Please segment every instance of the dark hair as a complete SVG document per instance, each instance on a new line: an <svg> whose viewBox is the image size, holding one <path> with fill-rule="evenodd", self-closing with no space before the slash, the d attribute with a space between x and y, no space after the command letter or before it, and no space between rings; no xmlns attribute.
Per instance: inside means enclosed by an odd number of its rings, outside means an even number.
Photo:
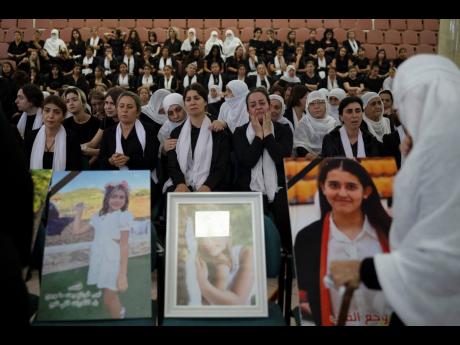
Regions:
<svg viewBox="0 0 460 345"><path fill-rule="evenodd" d="M389 90L384 90L380 92L379 91L379 95L384 94L388 94L390 97L393 104L394 101L393 96L391 91Z"/></svg>
<svg viewBox="0 0 460 345"><path fill-rule="evenodd" d="M101 216L108 213L109 209L109 200L112 193L117 190L121 190L126 193L125 194L126 198L126 202L125 203L121 209L121 211L126 211L128 207L129 203L129 189L124 187L121 185L109 185L105 187L105 189L103 202L103 206L99 212L100 217Z"/></svg>
<svg viewBox="0 0 460 345"><path fill-rule="evenodd" d="M294 30L290 30L287 35L287 41L290 42L289 35L292 33L296 33L296 31Z"/></svg>
<svg viewBox="0 0 460 345"><path fill-rule="evenodd" d="M94 100L92 99L101 100L103 101L105 98L104 94L98 90L95 90L95 89L90 92L88 97L89 101Z"/></svg>
<svg viewBox="0 0 460 345"><path fill-rule="evenodd" d="M265 97L269 105L270 103L269 95L265 87L255 87L250 90L246 97L246 102L247 110L249 110L249 96L255 93L262 93Z"/></svg>
<svg viewBox="0 0 460 345"><path fill-rule="evenodd" d="M280 93L282 98L284 99L285 93L285 88L281 86L277 83L273 85L272 85L269 91L270 95L273 94L275 94L275 92L279 92Z"/></svg>
<svg viewBox="0 0 460 345"><path fill-rule="evenodd" d="M253 35L254 34L258 31L260 31L262 34L262 29L259 27L255 27L253 31Z"/></svg>
<svg viewBox="0 0 460 345"><path fill-rule="evenodd" d="M201 84L197 83L193 83L191 84L185 88L183 95L184 102L186 97L186 96L189 91L195 91L202 97L206 104L208 99L208 94L206 90Z"/></svg>
<svg viewBox="0 0 460 345"><path fill-rule="evenodd" d="M154 36L156 42L157 40L157 35L155 31L149 31L148 34L148 39L150 42L150 36Z"/></svg>
<svg viewBox="0 0 460 345"><path fill-rule="evenodd" d="M325 215L332 209L323 192L321 186L325 183L328 173L333 170L338 169L345 171L357 177L363 187L363 188L370 187L372 191L371 192L367 199L363 200L361 207L363 214L367 216L370 224L379 232L387 236L390 228L392 219L391 218L382 206L379 194L373 181L369 174L364 167L353 159L345 158L326 158L322 163L318 179L318 188L321 214L321 218L324 219Z"/></svg>
<svg viewBox="0 0 460 345"><path fill-rule="evenodd" d="M345 107L352 103L359 103L361 107L362 111L364 111L363 103L361 98L354 96L348 96L341 100L339 106L338 111L341 116Z"/></svg>
<svg viewBox="0 0 460 345"><path fill-rule="evenodd" d="M303 98L308 91L308 88L304 85L298 84L293 86L288 102L290 107L298 106L299 104L300 99Z"/></svg>
<svg viewBox="0 0 460 345"><path fill-rule="evenodd" d="M334 37L334 33L332 29L326 29L323 35L323 40L324 40L328 39L326 37L328 33L331 33L332 35L331 39L335 38Z"/></svg>
<svg viewBox="0 0 460 345"><path fill-rule="evenodd" d="M119 96L126 90L121 87L117 86L109 89L106 94L104 100L108 97L111 97L113 101L114 104L116 104Z"/></svg>
<svg viewBox="0 0 460 345"><path fill-rule="evenodd" d="M407 51L407 49L403 47L402 47L398 49L398 53L400 53L404 51L408 52Z"/></svg>
<svg viewBox="0 0 460 345"><path fill-rule="evenodd" d="M376 54L375 59L374 61L378 63L379 60L378 55L381 53L379 52L383 52L384 53L384 57L382 61L388 60L387 59L386 50L382 48L383 49L378 49L377 53Z"/></svg>
<svg viewBox="0 0 460 345"><path fill-rule="evenodd" d="M44 99L43 93L42 92L39 87L33 84L26 84L21 88L28 101L31 103L36 107L41 107L43 103Z"/></svg>
<svg viewBox="0 0 460 345"><path fill-rule="evenodd" d="M78 39L81 41L82 41L82 37L80 32L79 29L75 28L73 29L72 30L71 35L70 42L75 42L75 38L73 37L73 33L76 32L78 33L79 37Z"/></svg>
<svg viewBox="0 0 460 345"><path fill-rule="evenodd" d="M62 99L62 98L56 95L50 95L45 98L43 102L43 107L44 107L48 104L53 104L55 105L62 110L62 111L64 118L67 112L67 108L65 103Z"/></svg>

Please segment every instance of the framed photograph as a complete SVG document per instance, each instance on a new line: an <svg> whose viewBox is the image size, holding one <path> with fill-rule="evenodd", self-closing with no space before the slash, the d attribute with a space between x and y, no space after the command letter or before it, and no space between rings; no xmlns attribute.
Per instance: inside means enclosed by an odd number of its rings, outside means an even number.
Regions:
<svg viewBox="0 0 460 345"><path fill-rule="evenodd" d="M391 157L381 157L358 159L337 157L324 159L304 176L287 191L296 271L296 280L294 284L298 289L300 317L302 325L336 325L344 292L332 285L328 277L328 262L336 260L360 260L388 250L388 234L391 223L391 208L393 179L397 172L396 161ZM355 298L352 298L345 325L388 325L391 310L382 292L361 287L358 294L360 297L359 308ZM288 158L284 162L287 181L292 179L312 162L301 158ZM353 223L353 232L349 231L349 225Z"/></svg>
<svg viewBox="0 0 460 345"><path fill-rule="evenodd" d="M165 293L165 317L205 318L210 317L232 318L245 317L268 317L267 292L262 193L224 193L214 192L212 193L169 193L167 201L167 229Z"/></svg>
<svg viewBox="0 0 460 345"><path fill-rule="evenodd" d="M52 176L46 233L44 257L37 321L74 321L139 318L151 318L151 250L150 171L120 171L54 172Z"/></svg>

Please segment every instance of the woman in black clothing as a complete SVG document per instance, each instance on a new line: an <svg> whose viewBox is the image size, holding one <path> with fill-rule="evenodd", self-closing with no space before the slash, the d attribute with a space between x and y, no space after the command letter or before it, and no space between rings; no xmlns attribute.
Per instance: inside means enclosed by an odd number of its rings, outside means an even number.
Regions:
<svg viewBox="0 0 460 345"><path fill-rule="evenodd" d="M309 35L309 39L304 42L304 53L307 60L313 60L317 59L317 51L319 47L320 49L320 43L316 38L316 33L317 35L316 29L311 29Z"/></svg>
<svg viewBox="0 0 460 345"><path fill-rule="evenodd" d="M207 73L211 73L211 66L213 62L217 62L220 66L220 70L223 71L224 69L224 60L222 59L221 48L219 45L214 45L209 53L204 59L204 71Z"/></svg>
<svg viewBox="0 0 460 345"><path fill-rule="evenodd" d="M389 76L389 70L391 66L390 60L387 59L386 53L385 49L379 49L376 54L376 56L373 62L373 65L376 64L379 66L379 78L384 79Z"/></svg>
<svg viewBox="0 0 460 345"><path fill-rule="evenodd" d="M249 40L249 46L256 48L256 55L260 57L265 60L265 42L261 40L262 30L260 27L256 27L253 32L253 38Z"/></svg>
<svg viewBox="0 0 460 345"><path fill-rule="evenodd" d="M148 40L144 45L144 50L146 46L147 47L150 47L152 52L152 56L153 58L157 58L160 54L161 46L162 45L158 42L157 35L154 31L149 31L148 34Z"/></svg>
<svg viewBox="0 0 460 345"><path fill-rule="evenodd" d="M113 56L117 59L123 56L123 47L124 45L123 34L120 29L117 29L113 31L108 33L104 33L104 37L106 38L107 42L111 47L113 52Z"/></svg>
<svg viewBox="0 0 460 345"><path fill-rule="evenodd" d="M293 137L290 127L271 120L269 93L263 88L255 88L249 92L246 98L246 105L251 118L248 123L235 129L233 136L233 141L237 162L237 171L236 190L262 192L264 203L264 211L273 213L276 225L280 233L283 247L291 248L289 226L285 212L286 192L281 190L285 187L285 180L283 164L283 158L290 157L293 145Z"/></svg>
<svg viewBox="0 0 460 345"><path fill-rule="evenodd" d="M331 60L336 56L338 49L338 43L336 39L334 38L334 34L332 29L326 29L324 33L323 37L320 42L320 46L325 50L325 55L329 57Z"/></svg>
<svg viewBox="0 0 460 345"><path fill-rule="evenodd" d="M62 73L60 67L57 65L52 65L51 68L51 72L49 76L45 79L45 90L51 94L54 94L58 92L58 91L62 86L64 82Z"/></svg>
<svg viewBox="0 0 460 345"><path fill-rule="evenodd" d="M347 32L347 38L348 39L343 42L343 47L345 47L347 51L347 55L351 58L359 56L358 55L358 51L361 46L361 43L355 39L355 31L351 30Z"/></svg>
<svg viewBox="0 0 460 345"><path fill-rule="evenodd" d="M81 34L79 30L75 28L75 29L72 30L71 37L70 41L68 45L69 52L72 58L77 62L81 63L85 54L85 43L82 39Z"/></svg>
<svg viewBox="0 0 460 345"><path fill-rule="evenodd" d="M159 148L158 139L154 135L151 126L138 120L141 109L141 103L139 97L135 94L126 90L118 96L117 105L117 113L119 120L118 126L113 126L105 130L102 137L99 157L100 167L103 170L123 170L127 169L132 170L154 170L158 159L158 152Z"/></svg>
<svg viewBox="0 0 460 345"><path fill-rule="evenodd" d="M179 38L179 33L178 29L174 27L170 27L168 30L168 37L164 43L163 48L166 47L168 48L171 55L174 58L181 60L181 49L182 43Z"/></svg>
<svg viewBox="0 0 460 345"><path fill-rule="evenodd" d="M133 50L133 54L136 56L141 56L143 48L142 49L142 44L138 33L136 29L131 29L129 32L128 36L125 43L130 44Z"/></svg>
<svg viewBox="0 0 460 345"><path fill-rule="evenodd" d="M354 96L345 98L340 102L339 109L339 117L343 125L334 129L329 133L324 136L323 140L321 156L326 157L345 156L349 158L358 157L358 158L374 156L381 156L383 152L383 146L373 135L369 133L363 123L363 103L360 98Z"/></svg>
<svg viewBox="0 0 460 345"><path fill-rule="evenodd" d="M224 180L228 167L230 154L229 139L225 131L213 132L209 127L212 121L206 113L207 97L206 89L197 82L188 86L184 92L184 100L188 118L183 124L172 131L170 135L170 139L177 139L175 150L168 151L168 170L170 178L163 187L163 191L188 192L192 191L203 192L217 191L224 189ZM191 150L191 157L188 155ZM189 160L193 159L193 163Z"/></svg>
<svg viewBox="0 0 460 345"><path fill-rule="evenodd" d="M194 47L189 55L184 59L185 63L186 64L183 65L188 66L192 63L196 63L196 69L197 69L196 73L199 77L200 76L206 71L204 69L205 65L205 61L202 57L201 50L199 47ZM209 63L208 68L210 68L210 64Z"/></svg>
<svg viewBox="0 0 460 345"><path fill-rule="evenodd" d="M55 171L77 171L82 169L82 162L79 143L78 140L71 131L67 131L62 124L67 110L66 105L59 96L51 95L46 98L43 103L43 113L44 125L39 129L34 130L27 135L25 139L25 145L27 161L30 162L30 169L52 169Z"/></svg>
<svg viewBox="0 0 460 345"><path fill-rule="evenodd" d="M306 64L306 73L302 75L301 76L301 82L308 88L309 92L314 91L318 89L320 83L320 79L318 75L315 71L315 66L313 61L308 61Z"/></svg>
<svg viewBox="0 0 460 345"><path fill-rule="evenodd" d="M43 122L42 105L44 99L42 91L36 86L31 84L26 84L18 90L17 97L15 102L19 110L22 114L12 119L16 124L21 137L23 138L33 130L38 129L42 126Z"/></svg>
<svg viewBox="0 0 460 345"><path fill-rule="evenodd" d="M296 40L296 32L292 30L288 32L287 39L284 43L283 45L284 51L284 55L287 65L291 62L295 62L296 52L297 43Z"/></svg>
<svg viewBox="0 0 460 345"><path fill-rule="evenodd" d="M357 67L353 66L349 68L349 77L344 80L343 87L347 93L351 96L359 96L362 92L364 90L364 86L362 78L358 76L357 71Z"/></svg>
<svg viewBox="0 0 460 345"><path fill-rule="evenodd" d="M380 68L377 64L373 64L370 71L369 75L365 77L364 82L364 88L369 91L376 92L374 93L379 93L382 88L384 79L380 78L379 76L379 72Z"/></svg>
<svg viewBox="0 0 460 345"><path fill-rule="evenodd" d="M228 58L227 58L225 63L227 76L229 81L236 79L238 74L238 69L240 64L244 64L246 66L246 70L248 69L246 65L246 61L244 57L244 50L242 46L238 46L235 50L234 55Z"/></svg>
<svg viewBox="0 0 460 345"><path fill-rule="evenodd" d="M35 30L33 36L33 40L29 42L28 47L28 52L31 53L32 51L36 51L39 52L43 49L45 42L45 41L41 39L42 32L39 30Z"/></svg>
<svg viewBox="0 0 460 345"><path fill-rule="evenodd" d="M370 64L369 60L365 55L365 48L361 46L358 50L358 56L353 58L353 62L357 69L358 75L358 77L364 78L370 70Z"/></svg>
<svg viewBox="0 0 460 345"><path fill-rule="evenodd" d="M352 65L352 61L351 60L347 54L347 51L345 47L341 47L338 54L337 55L332 62L332 66L336 68L337 76L343 79L343 78L347 78L349 69Z"/></svg>
<svg viewBox="0 0 460 345"><path fill-rule="evenodd" d="M13 41L9 44L8 51L8 58L14 61L15 61L17 65L27 54L28 48L26 44L22 39L22 33L19 31L15 31L14 34L14 41Z"/></svg>
<svg viewBox="0 0 460 345"><path fill-rule="evenodd" d="M172 67L174 69L172 70L177 70L177 63L174 57L171 55L170 50L165 44L161 50L161 55L159 59L157 60L157 64L156 69L158 77L162 76L164 73L163 68L168 65Z"/></svg>
<svg viewBox="0 0 460 345"><path fill-rule="evenodd" d="M276 39L275 38L274 30L272 29L268 29L267 32L267 39L265 42L265 60L267 63L272 59L273 59L276 53L276 51L278 47L282 47L280 40Z"/></svg>

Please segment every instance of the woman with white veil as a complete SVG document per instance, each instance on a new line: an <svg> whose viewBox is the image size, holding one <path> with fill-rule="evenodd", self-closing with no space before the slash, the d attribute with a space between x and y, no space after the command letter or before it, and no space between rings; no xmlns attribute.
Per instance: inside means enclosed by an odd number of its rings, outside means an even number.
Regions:
<svg viewBox="0 0 460 345"><path fill-rule="evenodd" d="M224 42L223 43L223 54L225 59L226 59L234 55L235 50L238 46L242 46L243 48L243 54L247 53L246 52L243 44L239 38L235 36L232 30L227 30L225 35L226 37Z"/></svg>
<svg viewBox="0 0 460 345"><path fill-rule="evenodd" d="M395 129L393 129L389 119L383 116L384 110L384 106L382 101L380 97L377 93L373 92L366 92L361 98L363 102L364 111L363 115L363 119L366 124L368 129L370 133L376 137L378 141L383 142L383 137L385 134L389 134Z"/></svg>
<svg viewBox="0 0 460 345"><path fill-rule="evenodd" d="M212 31L208 40L206 41L205 46L205 56L206 56L210 53L211 49L214 45L216 45L220 46L221 51L223 48L223 42L218 37L218 32L216 31Z"/></svg>
<svg viewBox="0 0 460 345"><path fill-rule="evenodd" d="M57 29L53 29L52 31L51 29L51 36L45 42L44 49L48 52L49 56L54 57L55 57L59 56L59 52L62 50L67 50L67 46L63 40L59 38L59 32Z"/></svg>
<svg viewBox="0 0 460 345"><path fill-rule="evenodd" d="M460 169L460 151L456 149L460 124L460 99L457 92L460 87L460 72L457 66L447 58L437 55L420 54L410 58L401 65L394 82L395 104L399 111L401 121L412 140L412 146L394 182L393 220L390 232L390 253L374 255L361 261L338 261L330 263L331 275L336 286L347 285L356 286L363 282L368 288L381 289L395 312L389 324L426 325L460 325L460 234L458 227L460 216L458 209L460 202L460 181L452 177L452 173Z"/></svg>
<svg viewBox="0 0 460 345"><path fill-rule="evenodd" d="M295 130L294 137L294 148L298 157L306 157L310 159L314 159L321 153L323 140L324 136L340 124L332 117L328 113L328 108L327 99L324 93L320 91L313 91L308 95L307 99L306 116L303 116Z"/></svg>

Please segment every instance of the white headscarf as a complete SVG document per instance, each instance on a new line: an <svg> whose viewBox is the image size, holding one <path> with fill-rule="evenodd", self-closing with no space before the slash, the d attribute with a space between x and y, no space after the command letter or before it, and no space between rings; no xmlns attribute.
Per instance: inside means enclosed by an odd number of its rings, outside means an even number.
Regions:
<svg viewBox="0 0 460 345"><path fill-rule="evenodd" d="M346 97L346 94L344 90L340 88L335 88L331 90L329 94L329 98L334 97L341 101ZM336 119L338 123L342 122L340 121L338 109L339 109L339 105L333 107L330 103L329 105L329 115Z"/></svg>
<svg viewBox="0 0 460 345"><path fill-rule="evenodd" d="M377 138L381 143L383 140L383 135L391 133L391 128L390 121L387 117L383 117L384 107L380 97L377 93L373 92L366 92L362 97L364 111L371 100L378 97L381 103L382 111L380 115L378 121L374 121L367 117L365 113L363 113L363 119L368 126L369 132Z"/></svg>
<svg viewBox="0 0 460 345"><path fill-rule="evenodd" d="M236 128L245 124L249 121L249 114L247 110L246 101L246 97L249 91L248 87L246 83L239 80L231 80L227 85L227 89L231 90L233 97L230 98L226 97L224 102L221 107L219 112L218 119L225 122L232 133L234 132Z"/></svg>
<svg viewBox="0 0 460 345"><path fill-rule="evenodd" d="M22 138L24 138L26 125L27 120L27 116L28 116L26 112L23 112L17 125L18 130ZM37 111L32 128L32 131L41 127L43 123L42 109L38 107Z"/></svg>
<svg viewBox="0 0 460 345"><path fill-rule="evenodd" d="M205 47L205 55L208 55L214 45L216 45L220 46L221 50L223 49L223 42L218 37L218 32L216 31L212 31L209 38L206 42Z"/></svg>
<svg viewBox="0 0 460 345"><path fill-rule="evenodd" d="M235 51L238 46L242 46L245 53L245 49L243 44L239 38L235 37L233 31L231 30L227 30L226 33L226 37L224 42L223 43L223 53L226 59L232 56L233 56ZM227 35L231 35L228 38Z"/></svg>
<svg viewBox="0 0 460 345"><path fill-rule="evenodd" d="M140 120L136 120L135 123L134 129L141 145L143 151L145 151L146 143L146 134L145 129ZM116 129L116 147L115 152L118 153L124 154L123 148L121 143L121 139L122 133L121 123L119 122ZM122 170L129 170L128 166L123 166L118 169Z"/></svg>
<svg viewBox="0 0 460 345"><path fill-rule="evenodd" d="M53 156L52 171L66 171L66 150L67 144L66 140L67 136L64 126L61 125L59 130L55 137L54 152ZM46 141L46 132L45 125L42 125L38 132L33 144L32 149L30 160L30 169L43 169L43 157L45 149Z"/></svg>
<svg viewBox="0 0 460 345"><path fill-rule="evenodd" d="M390 243L391 253L375 255L375 264L378 278L387 299L401 320L408 325L460 325L460 211L460 180L452 177L460 168L460 150L456 149L458 142L458 130L460 126L460 99L457 94L460 87L460 71L453 62L439 55L420 54L411 57L401 64L393 84L395 104L399 111L401 121L413 139L413 147L394 182L393 218L390 234Z"/></svg>
<svg viewBox="0 0 460 345"><path fill-rule="evenodd" d="M213 149L212 133L209 128L211 122L207 115L205 116L202 123L198 139L195 147L194 158L192 158L191 135L191 124L190 117L187 118L181 130L176 146L177 161L184 176L186 185L191 186L194 190L198 190L205 182L209 175L212 157L212 147ZM163 188L163 192L170 186L174 184L170 178L165 184Z"/></svg>
<svg viewBox="0 0 460 345"><path fill-rule="evenodd" d="M290 70L292 70L296 71L295 66L291 65L288 65L283 75L280 79L285 81L289 83L299 83L301 82L300 78L295 75L294 77L290 77L288 73L289 73Z"/></svg>
<svg viewBox="0 0 460 345"><path fill-rule="evenodd" d="M166 89L160 89L155 91L150 98L149 103L141 108L141 111L151 119L158 124L163 124L166 122L167 118L166 114L159 114L159 111L162 106L162 103L165 97L172 93Z"/></svg>
<svg viewBox="0 0 460 345"><path fill-rule="evenodd" d="M219 88L215 85L211 85L209 89L208 98L208 104L210 104L215 103L220 101L221 99ZM218 97L212 97L211 94L211 90L216 90L218 95L216 96Z"/></svg>
<svg viewBox="0 0 460 345"><path fill-rule="evenodd" d="M181 47L181 51L185 51L189 52L193 49L192 48L191 42L193 42L194 45L197 39L196 36L196 31L193 27L188 30L188 34L192 33L192 39L189 38L189 36L184 40Z"/></svg>
<svg viewBox="0 0 460 345"><path fill-rule="evenodd" d="M278 177L276 169L276 165L265 147L262 154L262 155L256 164L251 170L250 190L260 192L267 195L269 203L273 201L276 193L280 188L278 185ZM249 123L246 132L246 136L248 140L249 144L251 144L255 138L255 132L251 123ZM273 123L271 123L271 133L274 135Z"/></svg>
<svg viewBox="0 0 460 345"><path fill-rule="evenodd" d="M52 31L51 29L51 37L47 39L45 43L44 48L48 53L51 57L55 57L59 55L59 51L62 49L67 49L65 44L63 40L59 38L59 32L57 29L53 29Z"/></svg>
<svg viewBox="0 0 460 345"><path fill-rule="evenodd" d="M168 119L162 126L159 131L157 136L159 140L160 144L160 153L164 143L164 141L169 138L172 131L179 126L184 122L186 118L185 117L182 121L178 122L173 122ZM180 105L184 110L184 103L182 95L176 93L172 93L168 95L163 99L163 108L167 114L169 108L173 105Z"/></svg>
<svg viewBox="0 0 460 345"><path fill-rule="evenodd" d="M308 151L320 155L322 148L323 137L338 125L339 125L335 119L328 114L328 109L327 100L325 94L320 91L313 91L307 97L306 116L303 116L295 130L294 135L294 148L301 147L305 148ZM321 119L317 119L310 114L308 110L308 105L317 100L322 100L326 102L326 109L324 117Z"/></svg>
<svg viewBox="0 0 460 345"><path fill-rule="evenodd" d="M288 119L284 117L284 114L286 110L286 106L283 98L280 96L276 94L273 94L269 95L270 100L276 100L279 102L280 102L282 108L279 116L275 121L282 124L288 124L290 127L292 132L294 132L294 129L292 124Z"/></svg>

